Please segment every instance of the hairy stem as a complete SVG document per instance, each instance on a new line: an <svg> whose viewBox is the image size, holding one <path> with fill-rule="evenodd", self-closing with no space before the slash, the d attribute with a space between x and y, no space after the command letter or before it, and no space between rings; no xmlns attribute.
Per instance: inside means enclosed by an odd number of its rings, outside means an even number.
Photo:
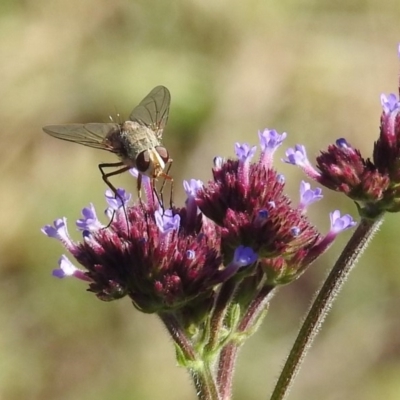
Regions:
<svg viewBox="0 0 400 400"><path fill-rule="evenodd" d="M282 400L286 397L306 355L336 297L359 258L373 236L383 221L383 216L375 220L362 219L359 225L338 259L331 271L314 301L302 326L279 378L270 400Z"/></svg>
<svg viewBox="0 0 400 400"><path fill-rule="evenodd" d="M236 342L231 342L223 348L220 356L218 368L217 382L222 400L230 400L232 397L232 387L234 370L236 363L239 350L242 343ZM268 286L262 289L251 303L246 313L243 317L238 327L237 332L242 333L248 332L257 322L258 317L264 312L274 292L273 287Z"/></svg>

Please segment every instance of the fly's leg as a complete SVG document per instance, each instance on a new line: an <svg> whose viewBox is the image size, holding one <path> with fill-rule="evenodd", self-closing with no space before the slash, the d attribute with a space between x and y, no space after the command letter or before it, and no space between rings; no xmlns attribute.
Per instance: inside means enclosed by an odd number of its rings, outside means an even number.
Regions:
<svg viewBox="0 0 400 400"><path fill-rule="evenodd" d="M103 163L98 165L100 171L102 175L102 179L106 184L113 192L116 198L118 198L122 203L126 220L128 232L128 236L130 235L129 230L129 226L128 219L125 207L123 200L117 191L114 185L110 182L108 178L112 176L120 174L130 169L130 167L125 165L123 162L119 162L115 163ZM112 168L120 167L124 167L109 173L104 172L103 168ZM107 227L109 227L113 220L116 211L114 211L111 219Z"/></svg>
<svg viewBox="0 0 400 400"><path fill-rule="evenodd" d="M156 179L152 179L151 182L151 191L153 199L152 199L154 204L156 200L157 201L157 205L162 208L163 214L164 214L165 209L162 194L161 192L159 197L159 194L157 193L156 184Z"/></svg>
<svg viewBox="0 0 400 400"><path fill-rule="evenodd" d="M142 195L141 191L142 183L142 175L139 171L137 179L137 187L138 197L139 203L142 209L143 214L146 220L147 230L148 228L148 223L146 210L144 205L142 201ZM149 232L147 232L148 234L149 237Z"/></svg>
<svg viewBox="0 0 400 400"><path fill-rule="evenodd" d="M168 166L166 172L163 172L161 176L164 178L160 189L160 196L162 204L164 204L163 193L164 188L167 180L171 182L170 199L170 208L172 209L174 205L173 200L173 185L174 181L172 177L169 174L168 176L170 169L171 169L173 160L169 158L168 162Z"/></svg>

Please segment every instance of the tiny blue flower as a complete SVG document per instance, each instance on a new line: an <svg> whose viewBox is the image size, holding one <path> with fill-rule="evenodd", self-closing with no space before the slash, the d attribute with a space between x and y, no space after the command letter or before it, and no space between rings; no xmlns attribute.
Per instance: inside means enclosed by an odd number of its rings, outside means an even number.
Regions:
<svg viewBox="0 0 400 400"><path fill-rule="evenodd" d="M394 94L389 94L387 97L385 94L381 94L381 103L384 113L388 114L392 112L396 111L400 109L400 103L397 98L398 97Z"/></svg>
<svg viewBox="0 0 400 400"><path fill-rule="evenodd" d="M269 215L269 214L268 210L262 209L264 210L260 210L258 213L258 217L262 219L267 219Z"/></svg>
<svg viewBox="0 0 400 400"><path fill-rule="evenodd" d="M193 260L195 257L195 251L191 250L187 250L186 253L186 255L189 260Z"/></svg>
<svg viewBox="0 0 400 400"><path fill-rule="evenodd" d="M58 278L63 278L74 275L75 272L80 270L79 269L75 267L65 255L62 255L59 260L59 268L53 270L52 275Z"/></svg>
<svg viewBox="0 0 400 400"><path fill-rule="evenodd" d="M272 130L266 129L258 132L260 143L261 150L263 153L266 152L273 154L278 147L282 144L285 139L287 135L286 131L281 134L279 134L276 130Z"/></svg>
<svg viewBox="0 0 400 400"><path fill-rule="evenodd" d="M60 219L55 220L53 224L54 226L49 225L45 225L41 230L46 236L53 238L60 239L60 237L69 237L66 226L66 219L65 217Z"/></svg>
<svg viewBox="0 0 400 400"><path fill-rule="evenodd" d="M178 214L174 215L172 215L172 210L161 210L163 209L155 211L155 220L157 225L159 229L162 233L166 233L174 230L178 232L180 225L180 217Z"/></svg>
<svg viewBox="0 0 400 400"><path fill-rule="evenodd" d="M49 225L44 226L41 230L45 235L49 237L54 238L60 241L68 248L73 247L74 245L69 235L67 228L66 222L66 218L64 217L54 221L53 226Z"/></svg>
<svg viewBox="0 0 400 400"><path fill-rule="evenodd" d="M61 279L63 278L72 276L78 279L89 282L92 282L92 279L87 276L84 271L77 268L73 265L65 255L62 255L59 260L59 268L53 270L52 273L53 276Z"/></svg>
<svg viewBox="0 0 400 400"><path fill-rule="evenodd" d="M258 258L258 255L249 247L247 247L240 245L235 250L233 259L232 264L235 264L237 267L241 267L253 264Z"/></svg>
<svg viewBox="0 0 400 400"><path fill-rule="evenodd" d="M112 190L108 189L107 189L105 193L106 200L108 204L111 209L116 211L120 208L125 206L130 200L132 195L121 188L117 188L117 196Z"/></svg>
<svg viewBox="0 0 400 400"><path fill-rule="evenodd" d="M304 166L309 164L307 157L305 146L301 145L296 145L294 149L290 148L286 151L286 155L287 159L283 159L284 162L294 165L300 166Z"/></svg>
<svg viewBox="0 0 400 400"><path fill-rule="evenodd" d="M305 181L301 181L300 188L300 203L299 208L304 209L311 204L322 199L323 198L322 193L322 189L320 188L316 188L313 190L311 190L311 185Z"/></svg>
<svg viewBox="0 0 400 400"><path fill-rule="evenodd" d="M241 144L237 142L236 144L235 142L235 153L239 160L244 163L245 162L249 162L254 155L256 151L256 146L250 147L247 143Z"/></svg>
<svg viewBox="0 0 400 400"><path fill-rule="evenodd" d="M340 217L340 211L338 210L333 211L335 212L330 213L331 231L333 233L339 233L347 229L354 227L357 224L349 214L347 214L342 217Z"/></svg>
<svg viewBox="0 0 400 400"><path fill-rule="evenodd" d="M103 228L104 226L98 219L96 214L95 209L92 203L90 203L90 206L85 208L82 210L82 214L83 218L77 220L76 223L77 226L80 231L86 231L84 230L93 231Z"/></svg>
<svg viewBox="0 0 400 400"><path fill-rule="evenodd" d="M294 237L295 237L299 236L300 232L301 232L299 228L297 227L292 227L290 230L293 236Z"/></svg>
<svg viewBox="0 0 400 400"><path fill-rule="evenodd" d="M344 149L351 148L351 145L347 142L345 138L340 138L336 140L336 143L337 147L342 148L346 148Z"/></svg>
<svg viewBox="0 0 400 400"><path fill-rule="evenodd" d="M202 188L203 186L203 182L200 180L190 179L190 181L183 180L183 184L185 192L188 197L195 197L198 190Z"/></svg>

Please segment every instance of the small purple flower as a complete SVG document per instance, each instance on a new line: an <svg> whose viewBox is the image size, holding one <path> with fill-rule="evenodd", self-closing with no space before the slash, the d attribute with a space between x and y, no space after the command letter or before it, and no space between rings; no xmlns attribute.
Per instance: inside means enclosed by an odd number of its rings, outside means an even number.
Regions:
<svg viewBox="0 0 400 400"><path fill-rule="evenodd" d="M192 250L187 250L186 253L187 258L190 260L194 260L195 258L195 252Z"/></svg>
<svg viewBox="0 0 400 400"><path fill-rule="evenodd" d="M132 195L121 188L117 188L117 194L115 194L111 189L107 189L105 193L106 200L108 204L110 209L116 211L120 209L121 208L125 207L130 200L132 196Z"/></svg>
<svg viewBox="0 0 400 400"><path fill-rule="evenodd" d="M336 210L331 213L330 214L331 228L331 232L337 235L339 233L343 231L351 228L355 226L357 224L349 214L347 214L342 217L340 217L340 210Z"/></svg>
<svg viewBox="0 0 400 400"><path fill-rule="evenodd" d="M240 268L241 267L247 266L252 264L258 259L258 255L249 247L246 247L242 245L238 246L234 253L232 264L234 264Z"/></svg>
<svg viewBox="0 0 400 400"><path fill-rule="evenodd" d="M275 130L266 129L258 132L259 140L260 140L261 154L260 161L267 167L271 167L272 163L272 159L273 155L276 150L283 142L287 135L285 131L281 135Z"/></svg>
<svg viewBox="0 0 400 400"><path fill-rule="evenodd" d="M300 236L299 235L301 232L300 228L299 228L296 226L295 226L290 229L291 233L293 236L294 237Z"/></svg>
<svg viewBox="0 0 400 400"><path fill-rule="evenodd" d="M60 240L70 240L66 224L66 219L65 217L63 218L57 219L53 222L53 226L49 225L45 225L41 230L46 236Z"/></svg>
<svg viewBox="0 0 400 400"><path fill-rule="evenodd" d="M204 185L202 181L200 180L190 179L190 181L183 180L183 184L185 192L188 197L195 197L198 190L202 188Z"/></svg>
<svg viewBox="0 0 400 400"><path fill-rule="evenodd" d="M261 218L259 219L264 220L268 218L269 214L268 210L264 209L263 209L258 212L258 218Z"/></svg>
<svg viewBox="0 0 400 400"><path fill-rule="evenodd" d="M322 193L322 189L320 188L316 188L313 190L311 190L311 186L308 182L302 181L300 185L300 200L299 209L304 210L311 204L322 199L323 198Z"/></svg>
<svg viewBox="0 0 400 400"><path fill-rule="evenodd" d="M197 192L203 188L203 182L200 180L191 179L190 181L186 181L186 179L183 183L184 189L188 197L185 202L187 213L187 224L193 226L196 224L197 217L200 212L197 206L196 200L196 196Z"/></svg>
<svg viewBox="0 0 400 400"><path fill-rule="evenodd" d="M91 281L91 279L85 275L84 271L81 270L75 267L65 255L62 255L59 260L59 267L58 269L54 269L52 273L53 276L61 279L66 277L73 276L79 279L86 281Z"/></svg>
<svg viewBox="0 0 400 400"><path fill-rule="evenodd" d="M180 216L177 214L173 215L171 210L164 210L160 209L162 210L156 210L155 213L155 220L160 232L165 233L167 233L171 231L178 231L180 226Z"/></svg>
<svg viewBox="0 0 400 400"><path fill-rule="evenodd" d="M287 159L281 159L286 163L298 166L311 178L317 180L321 175L310 163L307 157L305 146L297 144L294 149L292 148L287 149L286 154Z"/></svg>
<svg viewBox="0 0 400 400"><path fill-rule="evenodd" d="M396 95L392 93L387 96L385 94L381 94L380 98L382 107L385 114L389 114L393 112L397 112L400 108L400 103L398 100Z"/></svg>
<svg viewBox="0 0 400 400"><path fill-rule="evenodd" d="M264 129L263 131L259 131L258 134L260 142L260 145L262 152L267 152L265 151L272 153L281 145L286 138L288 133L284 132L280 134L275 130Z"/></svg>
<svg viewBox="0 0 400 400"><path fill-rule="evenodd" d="M239 166L237 175L242 187L245 192L248 188L249 183L250 165L250 161L253 157L256 151L256 146L251 147L247 144L235 143L235 153L238 158L239 162L238 166Z"/></svg>
<svg viewBox="0 0 400 400"><path fill-rule="evenodd" d="M241 144L237 142L236 144L235 142L235 153L239 160L244 163L250 161L254 155L256 151L256 146L250 147L247 143Z"/></svg>
<svg viewBox="0 0 400 400"><path fill-rule="evenodd" d="M241 245L236 248L234 252L232 261L227 265L225 269L221 271L220 276L221 281L226 281L238 272L242 268L254 264L258 259L258 254L253 251L250 247L246 247Z"/></svg>
<svg viewBox="0 0 400 400"><path fill-rule="evenodd" d="M256 214L253 222L254 224L254 226L261 227L266 224L269 220L271 213L267 210L269 209L260 209L257 214Z"/></svg>
<svg viewBox="0 0 400 400"><path fill-rule="evenodd" d="M347 149L352 148L350 144L349 144L345 138L340 138L336 140L336 144L338 148Z"/></svg>
<svg viewBox="0 0 400 400"><path fill-rule="evenodd" d="M74 244L70 237L67 229L66 218L64 217L54 221L54 226L48 225L44 226L41 230L45 235L49 237L54 238L62 242L66 248L70 250L70 249L74 247Z"/></svg>
<svg viewBox="0 0 400 400"><path fill-rule="evenodd" d="M92 203L90 203L90 206L85 208L82 210L82 214L83 218L77 220L76 223L77 226L80 231L95 231L104 227L104 226L98 219L96 214L95 209Z"/></svg>
<svg viewBox="0 0 400 400"><path fill-rule="evenodd" d="M296 145L294 149L292 148L287 149L286 154L287 159L283 159L284 162L288 163L293 165L300 166L308 165L309 163L306 152L305 146L301 145Z"/></svg>

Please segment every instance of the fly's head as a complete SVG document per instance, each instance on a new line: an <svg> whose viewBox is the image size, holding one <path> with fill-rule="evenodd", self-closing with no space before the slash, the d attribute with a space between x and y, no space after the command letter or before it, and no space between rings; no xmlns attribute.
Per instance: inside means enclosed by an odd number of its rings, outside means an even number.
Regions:
<svg viewBox="0 0 400 400"><path fill-rule="evenodd" d="M136 161L136 167L140 173L154 179L164 175L164 170L166 165L170 160L168 152L166 148L162 146L157 146L143 151L137 156Z"/></svg>

